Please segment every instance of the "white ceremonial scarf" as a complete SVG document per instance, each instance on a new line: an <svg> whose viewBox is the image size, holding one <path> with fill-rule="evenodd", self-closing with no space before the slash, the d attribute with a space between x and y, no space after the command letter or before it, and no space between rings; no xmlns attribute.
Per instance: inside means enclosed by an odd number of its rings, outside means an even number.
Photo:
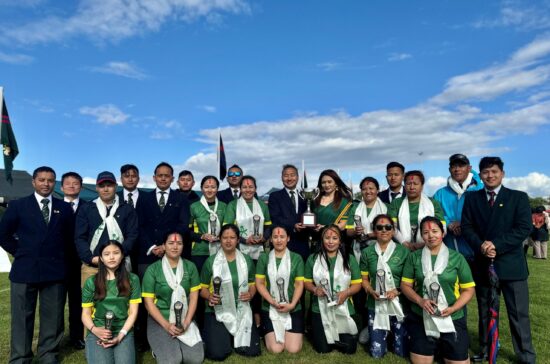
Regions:
<svg viewBox="0 0 550 364"><path fill-rule="evenodd" d="M174 308L174 304L178 301L182 302L183 306L182 315L181 319L184 320L188 311L188 300L184 288L180 285L185 273L184 270L183 260L180 258L177 265L176 272L174 273L169 261L165 254L162 259L162 268L165 279L168 285L173 291L171 297L169 320L170 323L176 323L176 320ZM202 341L199 330L195 323L191 322L184 332L176 338L186 345L191 347Z"/></svg>
<svg viewBox="0 0 550 364"><path fill-rule="evenodd" d="M411 242L412 240L409 205L408 198L405 197L399 211L398 215L399 233L395 237L401 242ZM420 229L420 221L427 216L433 216L435 215L433 202L422 192L419 205L418 214L418 220L417 224L418 228L416 234L416 242L419 243L423 242Z"/></svg>
<svg viewBox="0 0 550 364"><path fill-rule="evenodd" d="M390 330L390 316L395 316L400 323L404 320L404 314L398 296L391 300L375 300L375 315L373 328L388 331ZM378 256L377 270L382 269L385 271L385 285L386 291L390 291L396 288L392 273L388 263L396 248L396 244L392 241L390 241L387 246L385 252L382 252L378 243L375 244L375 251ZM376 291L379 292L380 290L378 279L376 279Z"/></svg>
<svg viewBox="0 0 550 364"><path fill-rule="evenodd" d="M442 243L434 265L432 270L431 251L427 246L423 247L421 260L424 279L423 284L424 296L425 300L429 298L428 293L430 284L434 282L439 284L438 275L442 273L448 265L449 257L449 251L445 244ZM456 332L451 316L444 317L431 315L423 309L423 319L426 335L436 338L440 338L440 333L452 333ZM440 312L447 308L448 304L442 288L441 286L439 293L438 300L438 308Z"/></svg>
<svg viewBox="0 0 550 364"><path fill-rule="evenodd" d="M113 204L111 208L109 216L107 218L107 207L102 200L98 198L94 201L100 216L102 218L102 222L96 229L93 235L90 246L90 251L93 253L96 248L98 244L102 234L105 228L107 228L107 234L109 240L116 240L122 244L124 241L124 237L122 232L115 217L116 212L119 206L118 198L115 197Z"/></svg>
<svg viewBox="0 0 550 364"><path fill-rule="evenodd" d="M318 300L323 327L326 339L329 344L333 344L339 340L339 334L350 334L354 335L358 332L357 327L354 321L351 317L348 307L348 297L341 305L329 306L326 297L319 297ZM342 254L338 251L333 274L334 286L346 289L350 286L351 280L351 271L344 271ZM330 287L330 278L329 269L325 260L319 253L313 266L313 279L316 286L320 287L320 280L327 279ZM333 287L329 290L334 294L336 293Z"/></svg>
<svg viewBox="0 0 550 364"><path fill-rule="evenodd" d="M361 217L361 223L364 230L364 234L373 233L372 222L376 216L387 213L387 207L380 198L377 197L377 199L374 205L371 210L370 214L368 214L367 206L364 201L360 202L356 209L355 214ZM360 261L361 253L360 243L354 240L353 245L353 251L354 255L358 262ZM349 221L353 219L351 216L348 220ZM355 221L354 224L355 227Z"/></svg>
<svg viewBox="0 0 550 364"><path fill-rule="evenodd" d="M289 304L293 298L288 296L288 288L290 283L291 263L290 252L287 248L277 269L276 262L275 250L274 249L269 253L267 271L270 284L270 294L277 302L281 302L278 286L276 282L278 278L284 278L284 292ZM269 315L273 325L276 341L279 343L285 343L285 331L292 329L292 322L290 313L280 313L274 307L270 305L269 310Z"/></svg>
<svg viewBox="0 0 550 364"><path fill-rule="evenodd" d="M221 304L214 306L215 313L217 321L222 322L230 334L234 336L234 347L245 347L250 346L251 336L251 330L253 322L252 313L249 302L245 302L238 300L236 305L233 289L232 277L226 257L223 251L219 250L215 256L212 269L213 271L213 277L219 276L222 280L220 293L221 297ZM244 255L238 250L236 250L236 261L238 274L239 288L239 293L248 292L248 267Z"/></svg>
<svg viewBox="0 0 550 364"><path fill-rule="evenodd" d="M460 199L462 195L466 192L471 182L473 177L473 173L470 172L467 177L466 180L462 183L462 187L460 187L459 183L452 178L452 176L448 177L448 186L454 191L458 194L458 199Z"/></svg>
<svg viewBox="0 0 550 364"><path fill-rule="evenodd" d="M221 229L221 225L219 216L217 214L218 204L218 200L219 199L215 198L215 202L213 210L210 207L204 195L203 195L200 200L201 205L205 208L206 211L210 213L210 216L215 215L216 217L216 232L219 233ZM209 255L213 255L216 254L220 247L220 241L209 242ZM208 231L205 233L210 234L212 228L210 219L208 219L208 228L207 226Z"/></svg>
<svg viewBox="0 0 550 364"><path fill-rule="evenodd" d="M242 238L246 239L253 234L254 230L253 216L256 215L260 216L259 229L259 234L263 236L264 224L265 219L259 203L256 198L253 198L252 205L252 212L243 197L241 197L237 200L236 213L236 219ZM263 245L261 244L254 245L244 244L240 243L240 248L241 252L250 256L254 260L258 260L260 253L264 251Z"/></svg>

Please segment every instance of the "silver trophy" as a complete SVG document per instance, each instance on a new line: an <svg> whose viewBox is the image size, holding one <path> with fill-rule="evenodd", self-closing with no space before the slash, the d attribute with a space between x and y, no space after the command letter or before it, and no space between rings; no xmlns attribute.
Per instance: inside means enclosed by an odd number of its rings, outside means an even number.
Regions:
<svg viewBox="0 0 550 364"><path fill-rule="evenodd" d="M180 329L182 329L183 328L182 323L183 303L180 301L178 301L174 303L175 323L176 327Z"/></svg>
<svg viewBox="0 0 550 364"><path fill-rule="evenodd" d="M361 216L357 215L354 215L354 220L356 228L358 226L362 227L362 221ZM360 243L367 240L367 235L363 233L361 233L361 235L355 239ZM363 248L363 246L360 247Z"/></svg>
<svg viewBox="0 0 550 364"><path fill-rule="evenodd" d="M214 236L217 236L217 217L215 214L211 214L209 218L210 226L210 234Z"/></svg>
<svg viewBox="0 0 550 364"><path fill-rule="evenodd" d="M217 276L213 278L213 293L218 296L220 296L221 291L221 287L222 281L221 277Z"/></svg>
<svg viewBox="0 0 550 364"><path fill-rule="evenodd" d="M112 330L112 327L115 316L113 311L110 310L105 313L105 329L106 329L110 331ZM110 340L106 340L106 342L108 341Z"/></svg>
<svg viewBox="0 0 550 364"><path fill-rule="evenodd" d="M316 226L316 215L312 212L311 208L311 204L313 200L315 200L319 195L321 191L317 188L302 188L298 193L300 197L304 199L307 204L307 210L302 215L302 221L301 221L304 226L312 227Z"/></svg>
<svg viewBox="0 0 550 364"><path fill-rule="evenodd" d="M436 282L432 282L429 286L428 298L435 303L435 311L434 315L438 316L442 315L438 307L438 303L439 293L441 288L440 284Z"/></svg>
<svg viewBox="0 0 550 364"><path fill-rule="evenodd" d="M417 241L417 237L418 227L419 229L418 225L411 225L411 243L416 243Z"/></svg>
<svg viewBox="0 0 550 364"><path fill-rule="evenodd" d="M376 281L377 289L379 296L380 299L386 299L386 283L385 278L386 280L386 274L385 270L379 268L376 272Z"/></svg>
<svg viewBox="0 0 550 364"><path fill-rule="evenodd" d="M324 278L320 280L320 285L323 290L324 290L326 297L328 306L333 306L337 304L337 301L335 300L330 287L328 279Z"/></svg>
<svg viewBox="0 0 550 364"><path fill-rule="evenodd" d="M277 277L276 283L279 293L279 303L288 303L285 292L285 279L281 277L279 277L278 279Z"/></svg>
<svg viewBox="0 0 550 364"><path fill-rule="evenodd" d="M259 239L261 238L260 231L260 225L261 217L258 215L254 215L253 218L253 238L255 239Z"/></svg>

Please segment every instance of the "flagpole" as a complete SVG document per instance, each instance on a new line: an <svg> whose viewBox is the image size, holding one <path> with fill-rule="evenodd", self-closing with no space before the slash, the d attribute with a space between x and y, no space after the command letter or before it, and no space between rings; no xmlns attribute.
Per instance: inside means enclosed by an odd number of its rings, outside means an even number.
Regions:
<svg viewBox="0 0 550 364"><path fill-rule="evenodd" d="M217 169L218 179L222 180L221 179L221 177L220 172L221 174L220 168L221 164L220 157L220 148L221 132L221 128L218 128L218 140L216 148L217 152L217 159L218 165Z"/></svg>
<svg viewBox="0 0 550 364"><path fill-rule="evenodd" d="M302 189L304 188L304 184L305 170L305 162L302 158L302 173L303 177L301 181L301 185Z"/></svg>

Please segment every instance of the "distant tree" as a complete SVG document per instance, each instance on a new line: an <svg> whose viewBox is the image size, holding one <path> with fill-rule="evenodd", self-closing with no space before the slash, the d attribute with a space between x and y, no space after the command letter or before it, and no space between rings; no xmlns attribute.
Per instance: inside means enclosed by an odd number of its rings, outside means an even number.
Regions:
<svg viewBox="0 0 550 364"><path fill-rule="evenodd" d="M530 196L529 200L531 208L535 208L539 206L541 206L550 205L550 203L549 199L542 197L537 197L531 198Z"/></svg>

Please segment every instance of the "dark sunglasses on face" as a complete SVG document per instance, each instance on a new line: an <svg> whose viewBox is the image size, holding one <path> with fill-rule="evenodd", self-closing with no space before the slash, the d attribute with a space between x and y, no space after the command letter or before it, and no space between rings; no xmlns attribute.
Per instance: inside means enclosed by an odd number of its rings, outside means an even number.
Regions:
<svg viewBox="0 0 550 364"><path fill-rule="evenodd" d="M388 224L384 225L376 225L375 227L377 231L384 231L382 230L390 231L394 228L393 227L391 224Z"/></svg>
<svg viewBox="0 0 550 364"><path fill-rule="evenodd" d="M230 171L229 173L228 171L228 177L235 177L233 176L237 177L241 176L241 172L237 171L238 172L234 172Z"/></svg>

